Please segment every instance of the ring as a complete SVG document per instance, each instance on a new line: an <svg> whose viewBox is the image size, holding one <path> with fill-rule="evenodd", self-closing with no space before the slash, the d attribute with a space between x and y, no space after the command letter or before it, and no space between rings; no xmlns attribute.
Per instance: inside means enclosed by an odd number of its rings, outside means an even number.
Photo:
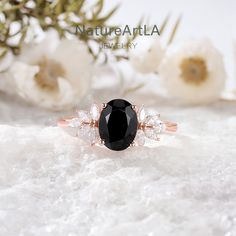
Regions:
<svg viewBox="0 0 236 236"><path fill-rule="evenodd" d="M139 107L133 105L127 101L122 99L115 99L100 106L96 104L93 104L89 112L81 110L77 112L77 116L64 117L58 120L58 126L70 129L73 133L69 132L74 136L77 136L93 145L104 145L108 148L115 151L121 151L132 146L143 146L147 139L158 141L160 140L160 134L164 132L177 132L177 123L160 120L160 114L147 115L143 106Z"/></svg>

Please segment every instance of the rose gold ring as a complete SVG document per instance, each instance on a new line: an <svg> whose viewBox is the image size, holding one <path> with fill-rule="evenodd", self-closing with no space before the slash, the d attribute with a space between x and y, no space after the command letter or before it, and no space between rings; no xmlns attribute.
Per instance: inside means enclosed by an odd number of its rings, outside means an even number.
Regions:
<svg viewBox="0 0 236 236"><path fill-rule="evenodd" d="M79 137L93 145L104 145L110 149L116 151L121 151L131 146L143 146L147 140L147 139L156 141L160 141L160 133L177 132L177 123L160 120L160 114L148 115L146 113L143 106L137 107L122 99L115 99L100 106L93 104L89 112L82 110L78 111L77 115L64 117L58 120L58 126L67 129L74 136Z"/></svg>

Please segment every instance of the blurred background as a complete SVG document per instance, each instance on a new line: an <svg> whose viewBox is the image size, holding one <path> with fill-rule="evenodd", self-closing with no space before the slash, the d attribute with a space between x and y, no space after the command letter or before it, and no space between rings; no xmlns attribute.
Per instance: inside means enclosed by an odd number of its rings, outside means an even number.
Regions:
<svg viewBox="0 0 236 236"><path fill-rule="evenodd" d="M109 23L113 25L128 25L131 27L135 27L142 17L144 24L155 25L160 26L167 15L169 14L170 18L164 32L160 37L162 41L167 41L179 16L182 16L181 21L173 42L174 45L190 39L196 39L209 38L217 49L222 53L227 75L226 82L226 88L235 88L236 84L235 68L236 64L235 56L236 52L236 28L234 27L236 18L235 12L236 4L235 0L209 0L205 1L169 0L115 0L104 2L104 8L102 12L109 12L114 6L119 5L119 9L115 13L109 20ZM92 86L95 90L89 90L82 102L78 99L74 103L87 108L93 101L102 102L109 100L114 97L123 97L141 103L142 103L145 96L145 103L148 106L160 106L159 90L161 86L158 85L159 79L155 74L144 74L136 73L132 68L127 60L113 65L93 67L95 76L93 80ZM2 95L3 97L1 106L3 107L1 117L2 122L6 123L18 121L24 123L28 113L30 118L32 110L36 109L38 116L41 116L44 124L46 111L40 110L33 106L29 106L18 97L13 97ZM143 44L150 42L146 36L141 36L138 40L138 44L136 49L132 49L131 53L141 48ZM135 90L140 84L146 84L143 88ZM150 97L153 102L148 102ZM5 82L4 78L1 82ZM127 93L130 89L132 91Z"/></svg>
<svg viewBox="0 0 236 236"><path fill-rule="evenodd" d="M140 19L142 17L152 24L160 24L169 12L171 14L171 18L169 26L172 26L180 14L182 16L182 20L174 41L176 42L188 39L197 39L205 37L209 38L225 57L225 65L229 79L226 85L231 87L236 85L235 66L236 29L235 25L236 17L235 11L236 7L236 2L233 0L190 0L192 1L184 0L131 0L127 1L123 0L115 0L111 1L107 1L106 8L108 9L116 4L120 4L120 7L116 14L112 17L111 21L117 23L135 25ZM171 27L167 27L166 35L171 28ZM145 36L141 39L145 40Z"/></svg>

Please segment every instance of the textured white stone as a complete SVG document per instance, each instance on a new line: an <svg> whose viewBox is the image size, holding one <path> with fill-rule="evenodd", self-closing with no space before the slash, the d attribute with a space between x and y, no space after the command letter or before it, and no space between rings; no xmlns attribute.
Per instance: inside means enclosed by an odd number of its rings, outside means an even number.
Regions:
<svg viewBox="0 0 236 236"><path fill-rule="evenodd" d="M105 148L93 147L77 138L71 137L58 128L52 126L58 114L45 112L16 101L14 102L0 95L0 217L0 236L118 236L122 235L139 236L149 235L174 236L234 236L236 232L236 209L235 205L236 199L236 134L236 119L235 104L220 103L204 107L187 107L171 106L166 103L157 104L158 109L165 120L179 121L178 135L163 135L161 140L153 149L147 146L130 148L123 152L113 152Z"/></svg>

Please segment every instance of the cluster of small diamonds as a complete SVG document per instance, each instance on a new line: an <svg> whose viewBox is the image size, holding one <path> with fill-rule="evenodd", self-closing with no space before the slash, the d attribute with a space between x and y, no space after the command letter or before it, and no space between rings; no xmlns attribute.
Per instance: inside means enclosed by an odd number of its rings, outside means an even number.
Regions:
<svg viewBox="0 0 236 236"><path fill-rule="evenodd" d="M93 104L90 109L90 112L89 112L82 110L78 111L77 113L77 117L70 120L68 126L73 128L77 128L78 129L78 133L77 134L81 139L90 143L93 145L100 143L100 139L97 125L96 125L99 118L101 109L100 108L97 104Z"/></svg>
<svg viewBox="0 0 236 236"><path fill-rule="evenodd" d="M161 132L165 131L165 124L160 120L160 116L159 114L151 115L147 115L143 106L138 109L137 110L138 119L139 123L139 128L136 135L135 142L136 145L142 146L145 144L146 138L157 141L161 140L160 139L159 137Z"/></svg>

